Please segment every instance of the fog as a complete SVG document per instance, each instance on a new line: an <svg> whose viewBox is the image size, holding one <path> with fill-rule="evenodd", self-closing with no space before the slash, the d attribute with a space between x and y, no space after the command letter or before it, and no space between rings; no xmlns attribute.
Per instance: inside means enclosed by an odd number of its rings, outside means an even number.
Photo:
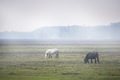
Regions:
<svg viewBox="0 0 120 80"><path fill-rule="evenodd" d="M116 23L112 23L108 25L104 25L91 27L87 27L74 25L70 26L56 26L42 27L30 32L6 32L8 31L4 32L0 32L0 39L31 39L35 40L33 39L38 40L120 40L119 33L120 35L120 22Z"/></svg>
<svg viewBox="0 0 120 80"><path fill-rule="evenodd" d="M7 31L20 31L27 32L32 31L41 27L48 26L56 26L63 25L61 26L74 25L81 25L90 26L103 25L107 25L114 22L120 22L120 0L0 0L0 32Z"/></svg>

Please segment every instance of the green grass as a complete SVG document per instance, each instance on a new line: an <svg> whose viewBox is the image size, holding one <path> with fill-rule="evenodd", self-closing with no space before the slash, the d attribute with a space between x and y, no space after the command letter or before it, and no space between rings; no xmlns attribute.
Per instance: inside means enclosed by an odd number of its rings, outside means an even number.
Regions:
<svg viewBox="0 0 120 80"><path fill-rule="evenodd" d="M3 46L5 45L0 46L0 80L120 80L120 49L119 51L120 46L115 43L116 44L112 43L106 44L105 45L101 43L100 45L98 44L95 46L83 44L84 45L73 45L74 44L70 42L63 46L59 45L51 45L47 43L45 43L49 45L47 46L42 46L43 44L38 46L32 45L27 46L29 45L23 46L24 45L11 46L13 45L7 46ZM96 63L98 64L92 63L94 64L84 64L83 60L87 52L89 52L90 51L98 51L100 56L100 64ZM44 52L49 48L58 48L60 52L59 51L60 58L56 59L53 55L53 58L49 59L45 59L44 56ZM90 42L88 43L91 44L97 44L92 42ZM71 44L73 44L72 45L68 45ZM113 45L108 45L111 44Z"/></svg>

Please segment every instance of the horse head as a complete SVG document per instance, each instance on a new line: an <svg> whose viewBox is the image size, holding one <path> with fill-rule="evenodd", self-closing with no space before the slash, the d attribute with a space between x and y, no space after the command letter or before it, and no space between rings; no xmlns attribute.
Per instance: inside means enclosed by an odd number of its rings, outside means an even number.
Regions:
<svg viewBox="0 0 120 80"><path fill-rule="evenodd" d="M84 63L87 63L88 61L88 59L86 57L84 60Z"/></svg>

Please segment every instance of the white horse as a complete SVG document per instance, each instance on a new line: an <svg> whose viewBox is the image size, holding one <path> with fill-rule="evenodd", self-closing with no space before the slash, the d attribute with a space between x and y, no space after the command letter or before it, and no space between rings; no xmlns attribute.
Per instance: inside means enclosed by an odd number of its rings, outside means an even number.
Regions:
<svg viewBox="0 0 120 80"><path fill-rule="evenodd" d="M45 54L45 58L48 58L46 57L51 58L52 58L52 55L55 54L56 54L56 57L54 58L59 58L59 53L58 55L59 50L55 48L53 49L48 49Z"/></svg>

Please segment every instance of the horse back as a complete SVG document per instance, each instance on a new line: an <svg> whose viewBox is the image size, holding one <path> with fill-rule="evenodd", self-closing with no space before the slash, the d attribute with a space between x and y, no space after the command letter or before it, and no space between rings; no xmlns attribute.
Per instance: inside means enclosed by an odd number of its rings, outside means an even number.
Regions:
<svg viewBox="0 0 120 80"><path fill-rule="evenodd" d="M96 52L89 52L86 56L87 59L94 59L99 57L98 53Z"/></svg>
<svg viewBox="0 0 120 80"><path fill-rule="evenodd" d="M51 49L49 49L45 52L47 53L51 53Z"/></svg>
<svg viewBox="0 0 120 80"><path fill-rule="evenodd" d="M58 49L51 49L51 53L55 53L58 52Z"/></svg>

